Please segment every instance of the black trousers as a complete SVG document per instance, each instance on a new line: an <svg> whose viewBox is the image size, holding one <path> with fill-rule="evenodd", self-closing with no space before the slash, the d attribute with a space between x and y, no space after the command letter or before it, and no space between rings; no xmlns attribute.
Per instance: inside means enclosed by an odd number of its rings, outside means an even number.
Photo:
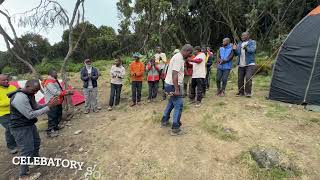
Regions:
<svg viewBox="0 0 320 180"><path fill-rule="evenodd" d="M12 134L9 127L9 124L11 120L10 117L10 115L3 115L5 116L0 116L0 123L5 129L5 139L7 144L7 148L12 150L16 148L17 146L16 142L13 135Z"/></svg>
<svg viewBox="0 0 320 180"><path fill-rule="evenodd" d="M165 79L161 79L162 85L162 91L163 89L162 95L162 99L165 100L167 96L165 92Z"/></svg>
<svg viewBox="0 0 320 180"><path fill-rule="evenodd" d="M216 81L217 85L217 90L220 91L225 91L228 79L230 72L230 70L229 69L225 70L217 69Z"/></svg>
<svg viewBox="0 0 320 180"><path fill-rule="evenodd" d="M58 126L62 118L62 112L63 110L62 105L58 105L56 106L51 108L49 112L47 113L48 117L48 130L46 131L50 132L52 130L58 130Z"/></svg>
<svg viewBox="0 0 320 180"><path fill-rule="evenodd" d="M115 106L119 105L120 101L120 97L122 88L122 84L115 84L111 83L111 88L109 102L109 106L111 107L115 105Z"/></svg>
<svg viewBox="0 0 320 180"><path fill-rule="evenodd" d="M21 154L20 155L20 156L33 158L34 157L39 157L39 152L41 141L37 128L35 125L31 125L33 126L27 126L15 128L10 128L10 130L15 139L17 144L20 149ZM28 165L20 165L20 170L19 175L22 176L27 175L29 169Z"/></svg>
<svg viewBox="0 0 320 180"><path fill-rule="evenodd" d="M136 103L141 101L141 97L142 85L142 81L132 81L132 99L133 103Z"/></svg>
<svg viewBox="0 0 320 180"><path fill-rule="evenodd" d="M190 98L191 100L195 100L195 96L196 97L196 101L201 102L203 97L204 88L205 78L192 78L191 85L190 94Z"/></svg>
<svg viewBox="0 0 320 180"><path fill-rule="evenodd" d="M238 89L240 94L245 94L243 93L250 94L252 93L252 77L255 71L255 66L253 65L249 66L241 67L238 68Z"/></svg>
<svg viewBox="0 0 320 180"><path fill-rule="evenodd" d="M158 91L159 81L148 81L149 89L149 91L148 100L155 99L157 96Z"/></svg>
<svg viewBox="0 0 320 180"><path fill-rule="evenodd" d="M205 87L207 89L209 89L210 85L211 72L211 68L207 68L206 71Z"/></svg>

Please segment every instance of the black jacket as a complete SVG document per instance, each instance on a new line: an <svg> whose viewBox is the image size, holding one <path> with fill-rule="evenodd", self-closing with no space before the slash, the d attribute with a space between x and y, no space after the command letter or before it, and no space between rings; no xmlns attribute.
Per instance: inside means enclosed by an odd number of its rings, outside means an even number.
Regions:
<svg viewBox="0 0 320 180"><path fill-rule="evenodd" d="M31 119L29 119L22 114L13 106L12 106L10 102L10 115L11 120L9 126L12 128L16 128L20 127L31 126L35 124L38 120L37 118ZM18 90L7 95L10 99L10 101L11 103L15 97L16 93L19 92L23 93L28 96L29 102L31 106L35 111L36 109L36 104L37 104L34 96L31 96L26 94L20 90Z"/></svg>
<svg viewBox="0 0 320 180"><path fill-rule="evenodd" d="M81 75L81 79L83 82L83 88L88 88L89 80L91 79L92 83L92 85L94 88L97 87L97 81L99 77L99 73L97 69L93 67L92 68L91 77L90 79L88 76L88 72L86 68L87 67L83 67L81 70L80 75Z"/></svg>

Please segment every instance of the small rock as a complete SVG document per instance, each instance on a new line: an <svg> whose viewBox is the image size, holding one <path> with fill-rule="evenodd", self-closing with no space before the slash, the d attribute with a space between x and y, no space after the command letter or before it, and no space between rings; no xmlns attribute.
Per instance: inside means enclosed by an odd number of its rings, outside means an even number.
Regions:
<svg viewBox="0 0 320 180"><path fill-rule="evenodd" d="M230 134L230 133L234 133L236 131L234 129L230 128L223 128L224 132Z"/></svg>
<svg viewBox="0 0 320 180"><path fill-rule="evenodd" d="M72 143L68 146L71 147L75 145L76 144Z"/></svg>
<svg viewBox="0 0 320 180"><path fill-rule="evenodd" d="M250 150L250 153L252 157L257 163L260 168L265 168L270 169L268 168L276 167L280 165L280 154L276 149L272 148L267 148L255 147Z"/></svg>
<svg viewBox="0 0 320 180"><path fill-rule="evenodd" d="M79 152L83 152L84 150L85 149L81 148L80 147Z"/></svg>
<svg viewBox="0 0 320 180"><path fill-rule="evenodd" d="M281 136L280 138L279 136L279 140L282 140Z"/></svg>
<svg viewBox="0 0 320 180"><path fill-rule="evenodd" d="M81 131L83 130L78 130L73 133L76 135L77 135L83 132Z"/></svg>
<svg viewBox="0 0 320 180"><path fill-rule="evenodd" d="M67 123L66 126L71 126L72 124L71 123Z"/></svg>
<svg viewBox="0 0 320 180"><path fill-rule="evenodd" d="M110 116L110 120L113 121L117 120L117 117L115 116Z"/></svg>

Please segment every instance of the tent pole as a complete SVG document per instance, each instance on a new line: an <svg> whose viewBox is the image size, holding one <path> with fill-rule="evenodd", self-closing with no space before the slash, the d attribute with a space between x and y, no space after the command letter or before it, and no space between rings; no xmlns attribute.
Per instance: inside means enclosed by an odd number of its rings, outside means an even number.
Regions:
<svg viewBox="0 0 320 180"><path fill-rule="evenodd" d="M314 61L313 60L313 65L310 76L307 87L306 89L304 98L303 103L306 103L306 100L310 85L314 72L315 67L317 59L318 53L319 53L320 43L320 37L319 35L317 47L315 54Z"/></svg>
<svg viewBox="0 0 320 180"><path fill-rule="evenodd" d="M297 24L296 25L290 32L285 39L280 47L280 50L279 50L275 59L275 61L274 65L272 69L272 72L271 79L269 87L270 87L269 90L269 98L270 96L270 92L272 81L273 81L274 71L275 70L278 59L278 57L280 53L282 50L283 46L290 36L299 25L309 16L306 16Z"/></svg>

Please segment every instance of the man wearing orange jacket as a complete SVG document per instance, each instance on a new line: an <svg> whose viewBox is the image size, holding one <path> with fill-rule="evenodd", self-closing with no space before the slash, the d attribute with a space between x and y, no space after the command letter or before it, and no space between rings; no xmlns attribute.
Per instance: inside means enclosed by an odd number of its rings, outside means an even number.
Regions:
<svg viewBox="0 0 320 180"><path fill-rule="evenodd" d="M57 131L62 128L59 125L59 124L62 118L62 113L63 109L62 106L64 98L64 96L73 94L72 91L68 91L64 90L58 80L58 78L57 71L53 70L50 70L48 74L48 78L42 81L43 91L44 89L45 101L46 103L50 102L51 98L58 97L58 105L54 107L53 106L47 114L48 116L48 124L47 135L52 138L58 136Z"/></svg>
<svg viewBox="0 0 320 180"><path fill-rule="evenodd" d="M134 60L130 65L130 70L132 85L132 102L131 106L139 105L141 101L141 94L143 77L145 68L143 63L140 60L140 54L138 53L134 53L133 56L133 60Z"/></svg>

